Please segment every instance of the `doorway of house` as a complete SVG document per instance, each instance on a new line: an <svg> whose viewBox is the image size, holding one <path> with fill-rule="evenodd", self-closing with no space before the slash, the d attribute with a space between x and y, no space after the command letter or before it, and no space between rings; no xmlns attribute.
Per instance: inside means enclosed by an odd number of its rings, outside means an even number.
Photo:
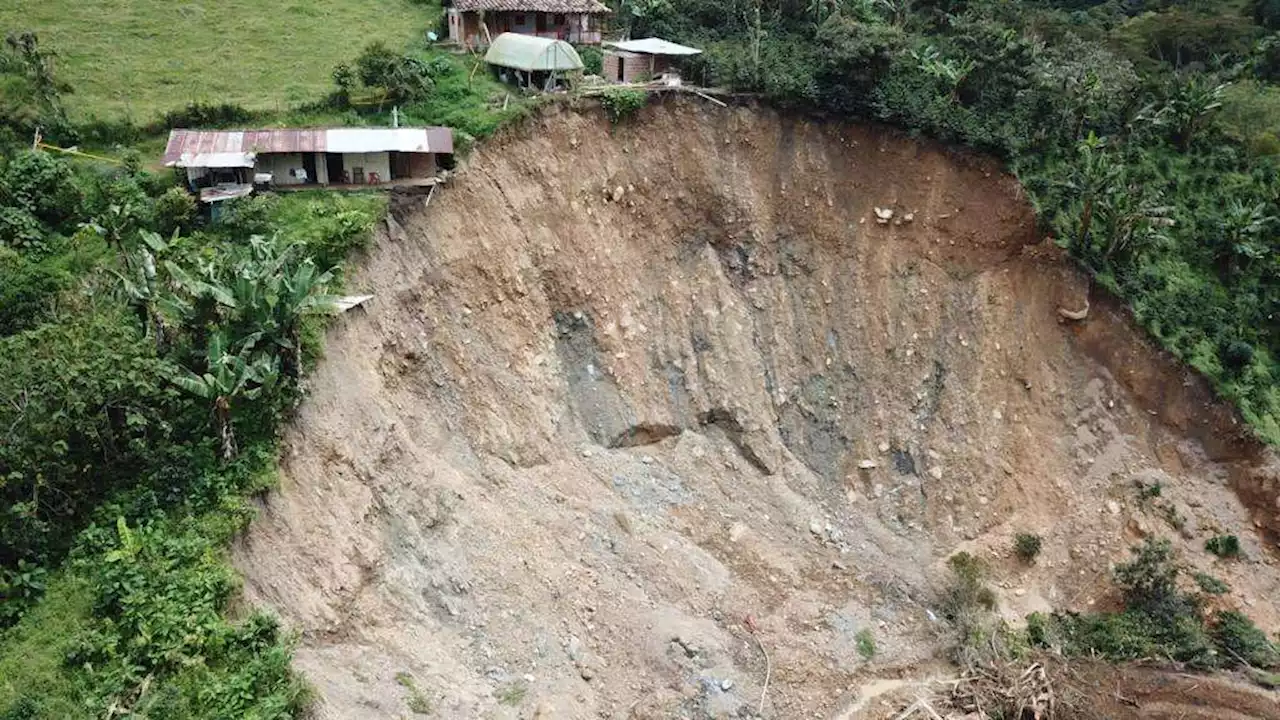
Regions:
<svg viewBox="0 0 1280 720"><path fill-rule="evenodd" d="M547 30L547 17L545 13L537 12L539 13L535 13L535 23L536 33L539 35L543 35Z"/></svg>
<svg viewBox="0 0 1280 720"><path fill-rule="evenodd" d="M342 155L338 153L326 153L325 158L328 177L330 184L344 184L348 183L345 173Z"/></svg>
<svg viewBox="0 0 1280 720"><path fill-rule="evenodd" d="M618 56L617 75L617 82L621 83L625 82L624 76L625 74L625 70L626 56Z"/></svg>
<svg viewBox="0 0 1280 720"><path fill-rule="evenodd" d="M305 184L315 184L318 180L317 172L316 153L303 153L302 159L303 169L306 174Z"/></svg>
<svg viewBox="0 0 1280 720"><path fill-rule="evenodd" d="M393 151L389 153L389 162L391 179L399 179L411 177L410 158L410 154Z"/></svg>

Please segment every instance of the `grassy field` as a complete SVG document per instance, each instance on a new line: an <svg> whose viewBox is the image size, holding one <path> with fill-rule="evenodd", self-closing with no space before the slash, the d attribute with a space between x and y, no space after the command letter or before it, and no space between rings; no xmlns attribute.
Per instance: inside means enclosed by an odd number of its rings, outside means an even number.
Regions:
<svg viewBox="0 0 1280 720"><path fill-rule="evenodd" d="M58 53L57 75L74 87L66 101L74 118L98 117L146 122L163 112L194 101L238 103L250 109L274 110L292 103L316 99L331 87L330 73L335 63L352 60L365 45L377 39L398 50L434 27L439 14L438 4L417 4L408 0L70 0L6 0L0 3L0 31L35 30L43 46Z"/></svg>

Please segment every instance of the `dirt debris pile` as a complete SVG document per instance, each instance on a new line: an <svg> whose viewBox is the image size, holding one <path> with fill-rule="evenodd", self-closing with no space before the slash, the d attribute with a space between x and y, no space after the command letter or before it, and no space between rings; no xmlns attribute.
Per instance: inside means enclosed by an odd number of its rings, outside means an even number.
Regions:
<svg viewBox="0 0 1280 720"><path fill-rule="evenodd" d="M376 298L339 322L286 444L282 483L236 551L249 600L275 608L303 635L297 663L320 691L322 717L398 717L407 712L404 676L441 718L755 717L785 718L877 716L865 681L875 676L927 674L945 637L934 608L947 556L961 548L989 559L1008 618L1051 608L1086 609L1107 599L1109 565L1143 534L1174 535L1191 561L1209 567L1202 540L1211 530L1274 523L1274 505L1244 506L1234 490L1269 487L1256 448L1230 431L1233 415L1211 403L1206 389L1142 342L1117 309L1096 297L1087 320L1063 322L1057 310L1087 305L1087 285L1054 248L1038 242L1031 213L998 166L881 130L801 121L766 110L673 105L646 109L638 123L612 129L599 116L554 109L479 151L463 174L422 212L418 199L401 204L352 286ZM1214 568L1265 629L1274 629L1277 572L1262 537L1243 533L1249 563ZM1021 530L1043 535L1045 549L1030 568L1012 559L1012 536ZM1171 513L1155 508L1134 488L1158 482Z"/></svg>

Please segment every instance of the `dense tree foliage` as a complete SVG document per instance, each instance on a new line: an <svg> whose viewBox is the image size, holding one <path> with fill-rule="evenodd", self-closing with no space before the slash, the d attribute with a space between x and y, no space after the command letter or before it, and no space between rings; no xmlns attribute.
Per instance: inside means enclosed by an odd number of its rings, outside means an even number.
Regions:
<svg viewBox="0 0 1280 720"><path fill-rule="evenodd" d="M52 138L75 139L79 132L65 123L49 56L32 35L13 35L0 55L0 86L23 93L0 93L0 368L0 616L0 717L25 719L118 716L189 718L292 717L304 706L303 686L289 669L289 644L272 619L256 615L234 623L223 616L237 583L220 550L249 517L246 500L270 481L275 461L275 427L297 399L313 318L330 310L337 263L367 238L382 204L373 197L258 198L241 203L224 223L212 224L198 216L191 196L168 175L140 172L131 162L118 165L77 161L29 148L37 124ZM213 116L227 115L217 108L195 110Z"/></svg>

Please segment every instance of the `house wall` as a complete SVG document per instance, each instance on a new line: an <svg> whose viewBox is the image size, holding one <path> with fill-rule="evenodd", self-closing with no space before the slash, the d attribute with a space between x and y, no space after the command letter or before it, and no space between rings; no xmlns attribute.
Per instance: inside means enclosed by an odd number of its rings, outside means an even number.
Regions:
<svg viewBox="0 0 1280 720"><path fill-rule="evenodd" d="M459 44L465 44L463 29L463 21L461 13L455 8L448 8L446 14L448 23L448 39Z"/></svg>
<svg viewBox="0 0 1280 720"><path fill-rule="evenodd" d="M580 44L600 44L602 37L599 18L588 14L521 12L486 12L484 24L489 28L487 37L482 27L479 14L475 12L460 12L455 9L449 9L449 25L450 39L465 47L479 48L488 46L488 40L504 32L512 32L568 41ZM538 32L537 16L544 17L544 31Z"/></svg>
<svg viewBox="0 0 1280 720"><path fill-rule="evenodd" d="M225 182L231 180L235 182L252 182L252 168L221 168L189 167L185 169L189 187L206 187L211 186L217 182Z"/></svg>
<svg viewBox="0 0 1280 720"><path fill-rule="evenodd" d="M314 153L316 164L316 168L317 176L316 181L322 185L327 185L334 180L329 179L326 158L326 153Z"/></svg>
<svg viewBox="0 0 1280 720"><path fill-rule="evenodd" d="M303 184L303 180L294 174L303 169L303 153L273 153L271 154L259 154L256 159L255 172L260 173L273 173L273 184L282 186ZM310 179L316 182L326 182L320 177ZM319 167L317 167L317 175L319 175Z"/></svg>
<svg viewBox="0 0 1280 720"><path fill-rule="evenodd" d="M375 152L373 153L348 153L343 155L343 161L344 169L352 182L356 182L355 168L359 167L363 169L366 184L371 173L377 173L381 182L389 182L391 178L389 152Z"/></svg>
<svg viewBox="0 0 1280 720"><path fill-rule="evenodd" d="M410 177L415 178L425 178L435 176L437 166L435 153L413 153L409 155L410 161Z"/></svg>
<svg viewBox="0 0 1280 720"><path fill-rule="evenodd" d="M512 32L524 34L535 34L535 19L538 13L532 12L525 12L521 13L513 12L497 14L496 22L501 32Z"/></svg>
<svg viewBox="0 0 1280 720"><path fill-rule="evenodd" d="M670 66L669 59L662 57L658 57L633 53L623 53L608 50L604 51L602 74L607 81L614 83L622 82L627 83L646 82L661 73L664 69ZM620 81L618 73L619 64L622 65L623 75Z"/></svg>

